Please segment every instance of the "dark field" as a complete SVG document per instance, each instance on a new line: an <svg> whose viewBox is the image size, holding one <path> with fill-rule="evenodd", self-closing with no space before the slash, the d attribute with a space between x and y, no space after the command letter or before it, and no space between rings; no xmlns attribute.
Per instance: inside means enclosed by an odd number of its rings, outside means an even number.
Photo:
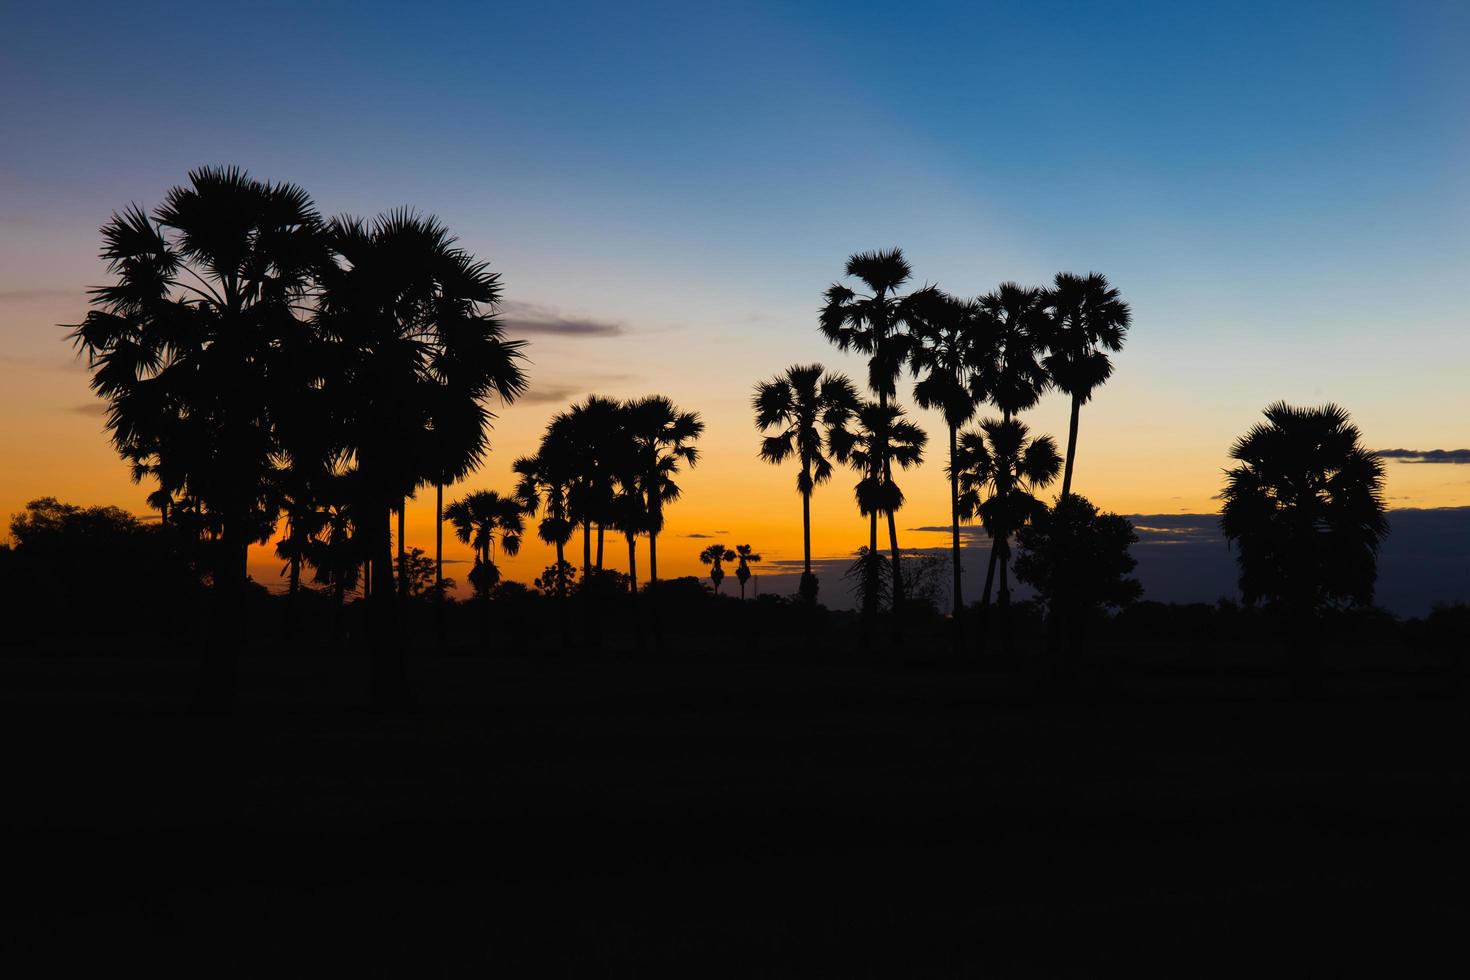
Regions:
<svg viewBox="0 0 1470 980"><path fill-rule="evenodd" d="M424 659L414 662L419 708L394 715L366 710L367 671L353 660L265 657L241 665L242 706L230 717L192 711L193 666L186 660L0 659L5 756L4 956L27 976L94 970L228 976L987 976L1416 973L1460 961L1470 914L1465 863L1467 706L1438 673L1374 662L1334 672L1322 697L1293 700L1282 677L1217 659L1208 670L1116 669L1071 696L1039 695L1025 673L840 665Z"/></svg>

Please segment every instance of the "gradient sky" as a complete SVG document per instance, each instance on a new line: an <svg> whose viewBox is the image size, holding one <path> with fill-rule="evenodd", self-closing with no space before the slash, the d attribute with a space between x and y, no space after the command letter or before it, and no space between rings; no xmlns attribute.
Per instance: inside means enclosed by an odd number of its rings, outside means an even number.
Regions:
<svg viewBox="0 0 1470 980"><path fill-rule="evenodd" d="M801 555L794 471L759 464L747 400L753 383L795 362L819 361L861 377L862 364L834 352L815 331L820 296L852 251L901 245L922 279L969 296L1007 279L1043 284L1057 270L1106 272L1134 307L1134 326L1114 379L1083 414L1076 487L1104 507L1126 513L1213 512L1229 445L1275 399L1349 407L1373 448L1456 449L1470 444L1470 333L1463 294L1470 275L1470 4L845 4L463 4L5 5L0 27L0 514L42 495L142 510L145 494L110 450L85 378L56 325L85 315L84 288L104 282L96 228L130 201L152 206L195 165L226 162L307 187L324 213L374 213L405 203L438 215L503 275L513 324L531 342L532 395L499 413L491 462L467 485L508 488L510 460L532 448L548 415L580 395L664 393L707 418L704 456L660 541L661 571L694 572L703 533L754 545L770 560ZM1388 464L1391 507L1470 505L1470 465ZM819 555L843 555L866 540L845 473L814 500L814 542ZM935 441L934 462L907 477L902 528L945 523L938 417L917 413ZM410 507L410 544L432 549L432 494ZM1066 407L1056 395L1027 417L1033 428L1064 436ZM507 572L528 581L550 558L532 546ZM942 544L934 532L909 532L905 545Z"/></svg>

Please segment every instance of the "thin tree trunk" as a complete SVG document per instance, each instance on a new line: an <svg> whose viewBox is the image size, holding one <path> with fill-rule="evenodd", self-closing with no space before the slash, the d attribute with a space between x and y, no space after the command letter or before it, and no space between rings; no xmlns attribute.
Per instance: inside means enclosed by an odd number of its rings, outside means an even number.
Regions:
<svg viewBox="0 0 1470 980"><path fill-rule="evenodd" d="M604 539L605 529L603 525L599 522L597 529L596 570L602 572L604 565Z"/></svg>
<svg viewBox="0 0 1470 980"><path fill-rule="evenodd" d="M629 588L630 619L634 634L635 647L642 651L644 644L644 640L641 620L639 614L637 599L636 544L636 536L629 533L626 537L628 546L630 583Z"/></svg>
<svg viewBox="0 0 1470 980"><path fill-rule="evenodd" d="M584 584L592 569L591 554L591 528L590 521L584 521L582 525L583 535L583 564L582 571Z"/></svg>
<svg viewBox="0 0 1470 980"><path fill-rule="evenodd" d="M1010 597L1008 579L1008 572L1010 553L1008 537L1004 537L1001 542L999 573L998 610L1001 639L1001 650L1003 654L1010 654Z"/></svg>
<svg viewBox="0 0 1470 980"><path fill-rule="evenodd" d="M407 597L409 584L407 573L406 550L406 500L400 497L397 516L397 560L398 594L401 599Z"/></svg>
<svg viewBox="0 0 1470 980"><path fill-rule="evenodd" d="M815 604L817 592L811 563L810 518L810 492L805 490L802 494L803 512L803 530L804 570L802 582L799 591L801 598L811 604ZM810 486L809 473L809 467L804 465L803 474L807 477L803 482Z"/></svg>
<svg viewBox="0 0 1470 980"><path fill-rule="evenodd" d="M963 649L963 623L964 607L962 593L962 572L959 521L959 505L958 474L956 468L957 444L957 425L950 424L949 429L949 449L950 495L952 526L952 549L953 581L952 604L952 651L957 657Z"/></svg>
<svg viewBox="0 0 1470 980"><path fill-rule="evenodd" d="M877 610L878 592L878 580L876 559L877 551L877 511L870 513L870 535L868 552L864 564L864 577L865 583L863 617L865 621L865 627L863 631L863 644L867 645L870 638L872 622Z"/></svg>
<svg viewBox="0 0 1470 980"><path fill-rule="evenodd" d="M435 600L436 641L441 652L447 644L447 633L445 617L445 599L443 579L443 483L441 479L436 485L435 560L436 567L435 586L436 593Z"/></svg>
<svg viewBox="0 0 1470 980"><path fill-rule="evenodd" d="M657 570L657 553L656 548L657 532L650 530L649 535L649 574L650 580L649 585L651 589L658 582Z"/></svg>
<svg viewBox="0 0 1470 980"><path fill-rule="evenodd" d="M1070 422L1061 498L1070 496L1079 425L1081 400L1080 395L1073 395L1071 406Z"/></svg>
<svg viewBox="0 0 1470 980"><path fill-rule="evenodd" d="M992 535L987 564L987 571L980 604L980 612L976 627L978 651L983 655L986 645L992 592L998 558L998 549L995 537Z"/></svg>
<svg viewBox="0 0 1470 980"><path fill-rule="evenodd" d="M366 523L373 537L371 557L373 585L369 605L374 666L373 687L375 703L381 707L403 706L408 699L406 665L400 640L393 572L391 506L383 503Z"/></svg>

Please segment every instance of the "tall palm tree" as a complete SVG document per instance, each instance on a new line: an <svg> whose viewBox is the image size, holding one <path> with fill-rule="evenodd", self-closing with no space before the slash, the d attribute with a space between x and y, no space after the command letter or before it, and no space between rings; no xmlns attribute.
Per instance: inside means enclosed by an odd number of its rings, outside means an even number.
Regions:
<svg viewBox="0 0 1470 980"><path fill-rule="evenodd" d="M649 396L626 405L626 417L639 472L637 477L646 511L643 527L649 538L649 568L650 586L657 583L657 538L664 525L663 508L678 499L682 491L674 479L685 463L691 468L698 464L699 452L694 442L703 433L705 426L698 413L679 411L667 397Z"/></svg>
<svg viewBox="0 0 1470 980"><path fill-rule="evenodd" d="M736 554L738 561L736 575L740 585L742 602L745 598L745 591L746 585L752 574L750 565L759 563L762 559L761 555L754 553L751 546L747 544L736 545Z"/></svg>
<svg viewBox="0 0 1470 980"><path fill-rule="evenodd" d="M757 384L753 400L757 427L762 433L777 430L761 440L760 458L773 464L779 464L794 455L800 464L796 487L802 498L804 568L798 594L808 603L815 602L818 590L816 578L812 571L810 502L814 487L832 478L833 466L827 454L832 432L845 426L858 405L858 396L851 381L844 375L826 373L820 364L793 366L769 381Z"/></svg>
<svg viewBox="0 0 1470 980"><path fill-rule="evenodd" d="M1220 523L1228 540L1239 547L1240 587L1248 602L1264 600L1279 607L1300 624L1311 621L1324 606L1336 603L1369 604L1373 598L1378 548L1389 530L1382 495L1383 468L1380 458L1361 447L1360 433L1345 410L1331 403L1318 408L1300 408L1277 402L1265 410L1266 422L1256 425L1231 448L1230 456L1241 464L1228 471Z"/></svg>
<svg viewBox="0 0 1470 980"><path fill-rule="evenodd" d="M869 561L869 582L865 594L865 616L872 618L878 593L875 563L878 559L876 514L885 514L892 525L896 513L904 503L904 493L892 477L893 465L908 469L921 463L926 436L917 426L907 420L902 409L895 405L884 405L876 401L865 401L859 405L852 430L844 429L834 451L836 457L856 470L861 477L855 487L855 497L861 514L870 518ZM895 537L891 539L892 578L896 581L901 577L901 555ZM896 587L892 593L895 610L902 599L902 594Z"/></svg>
<svg viewBox="0 0 1470 980"><path fill-rule="evenodd" d="M503 496L494 490L483 490L470 493L445 509L446 517L460 542L471 546L475 556L473 568L469 576L481 610L481 645L488 645L488 608L490 593L502 577L495 560L496 543L509 556L517 555L524 531L525 502L513 496Z"/></svg>
<svg viewBox="0 0 1470 980"><path fill-rule="evenodd" d="M915 401L922 407L942 411L948 432L951 517L953 641L957 651L962 643L962 617L963 603L960 535L959 476L957 461L958 430L975 415L979 403L988 393L977 380L977 368L995 361L996 332L994 319L984 313L977 301L963 301L932 288L913 294L910 329L913 340L911 363L918 380L914 389Z"/></svg>
<svg viewBox="0 0 1470 980"><path fill-rule="evenodd" d="M151 215L134 205L102 227L102 255L115 282L92 291L92 310L70 334L92 369L91 388L106 401L114 446L126 460L162 471L170 489L185 495L220 529L221 539L214 551L214 581L229 613L216 620L222 638L208 647L201 695L217 702L233 699L234 654L243 634L247 547L268 537L276 516L271 486L278 436L275 401L286 366L279 352L292 336L306 332L305 308L323 252L322 222L308 195L297 186L258 181L239 168L203 168L190 172L187 186L174 187Z"/></svg>
<svg viewBox="0 0 1470 980"><path fill-rule="evenodd" d="M527 515L543 514L538 525L538 538L555 547L559 570L565 562L565 547L572 537L574 526L571 520L568 502L573 462L559 445L566 429L554 420L548 427L537 454L516 460L512 469L522 477L516 490ZM564 575L557 575L557 598L566 599L566 580Z"/></svg>
<svg viewBox="0 0 1470 980"><path fill-rule="evenodd" d="M877 396L879 406L885 408L896 395L897 380L908 360L911 340L905 330L910 310L907 297L898 293L898 289L912 276L912 270L899 248L891 250L853 254L847 261L845 273L863 283L868 293L859 293L839 283L828 287L819 321L820 331L842 351L855 350L868 356L869 387ZM895 554L898 550L896 526L890 515L889 526L890 547ZM901 582L894 578L894 607L902 606ZM875 538L877 515L875 510L870 516L870 538ZM891 473L885 473L882 480L891 482Z"/></svg>
<svg viewBox="0 0 1470 980"><path fill-rule="evenodd" d="M1049 315L1045 338L1047 351L1044 364L1054 384L1071 398L1071 411L1061 496L1070 495L1079 424L1080 409L1111 376L1113 366L1107 353L1121 350L1131 319L1131 309L1103 275L1094 272L1082 277L1070 273L1058 273L1046 297Z"/></svg>
<svg viewBox="0 0 1470 980"><path fill-rule="evenodd" d="M970 380L979 400L989 400L1001 413L1003 420L1009 420L1019 413L1036 406L1051 381L1041 360L1048 328L1047 297L1042 290L1006 282L978 300L981 311L989 319L992 342L978 361ZM1003 550L992 547L981 602L982 611L988 609L997 565Z"/></svg>
<svg viewBox="0 0 1470 980"><path fill-rule="evenodd" d="M435 219L400 209L368 222L353 218L334 219L328 234L337 259L323 269L319 327L337 350L335 421L354 466L357 499L352 504L372 563L369 601L375 656L375 691L380 702L406 697L406 678L398 635L389 514L419 486L476 467L488 450L488 428L493 416L483 403L492 396L509 403L525 389L522 342L507 340L495 312L502 294L498 274L457 246L455 238Z"/></svg>
<svg viewBox="0 0 1470 980"><path fill-rule="evenodd" d="M581 526L583 533L583 568L584 582L594 569L602 570L604 529L611 523L611 511L615 488L614 466L618 453L622 450L623 432L621 406L617 401L594 395L555 418L554 423L564 431L557 444L575 462L568 494L568 510L573 523ZM591 531L594 524L597 528L596 565L592 558Z"/></svg>
<svg viewBox="0 0 1470 980"><path fill-rule="evenodd" d="M725 573L722 566L724 562L736 560L736 553L721 544L712 544L704 549L698 556L703 563L711 566L710 577L718 595Z"/></svg>
<svg viewBox="0 0 1470 980"><path fill-rule="evenodd" d="M1028 427L1017 419L983 419L979 429L961 433L957 463L961 491L960 514L965 520L979 519L992 540L992 552L997 554L1000 572L999 603L1004 615L1008 615L1009 598L1008 573L1010 554L1009 537L1046 507L1035 495L1053 482L1061 468L1061 457L1051 436L1030 437ZM987 574L985 593L989 596L992 572Z"/></svg>

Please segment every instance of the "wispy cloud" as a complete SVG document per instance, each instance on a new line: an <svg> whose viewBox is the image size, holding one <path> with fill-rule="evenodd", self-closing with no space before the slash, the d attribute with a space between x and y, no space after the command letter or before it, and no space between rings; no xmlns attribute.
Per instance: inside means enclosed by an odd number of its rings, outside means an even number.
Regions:
<svg viewBox="0 0 1470 980"><path fill-rule="evenodd" d="M709 534L697 533L693 533L685 535L686 538L695 539L708 539L713 536Z"/></svg>
<svg viewBox="0 0 1470 980"><path fill-rule="evenodd" d="M621 335L627 331L624 325L618 322L586 316L570 316L552 308L537 304L513 301L502 303L500 319L511 336L526 334L581 337L608 337Z"/></svg>
<svg viewBox="0 0 1470 980"><path fill-rule="evenodd" d="M1399 449L1387 449L1376 452L1379 457L1410 463L1470 464L1470 449L1459 449L1449 450L1441 449L1421 450Z"/></svg>
<svg viewBox="0 0 1470 980"><path fill-rule="evenodd" d="M99 400L70 405L65 408L66 413L88 416L101 417L106 416L108 411L106 404Z"/></svg>

